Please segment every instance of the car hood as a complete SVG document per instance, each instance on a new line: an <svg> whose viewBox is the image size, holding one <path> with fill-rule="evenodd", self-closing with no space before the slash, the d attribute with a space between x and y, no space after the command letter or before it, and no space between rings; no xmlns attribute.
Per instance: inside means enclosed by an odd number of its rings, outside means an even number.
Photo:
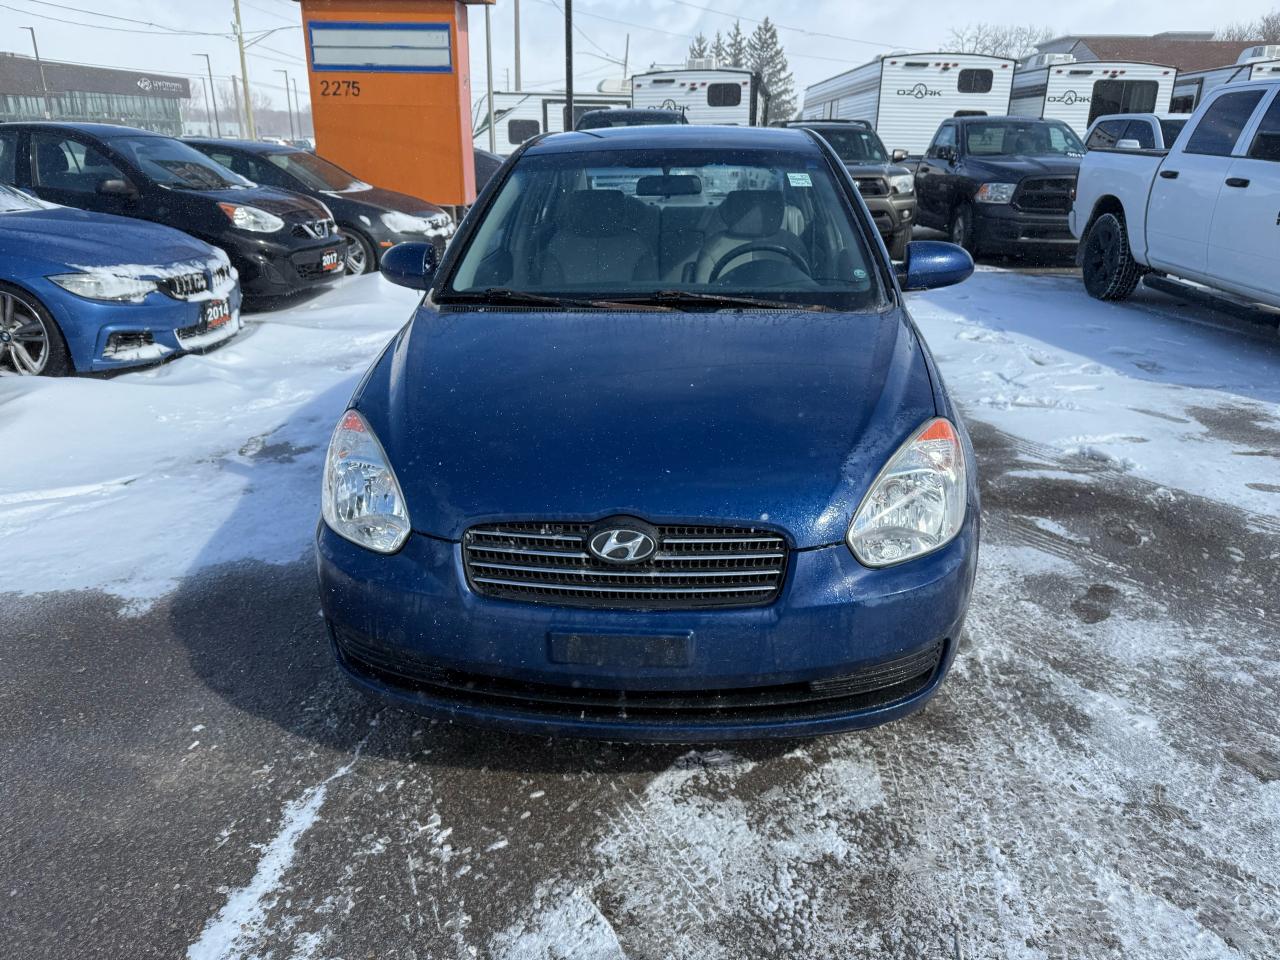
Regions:
<svg viewBox="0 0 1280 960"><path fill-rule="evenodd" d="M1057 156L1047 157L1011 156L998 158L970 159L973 165L1003 174L1013 174L1021 176L1077 176L1081 159Z"/></svg>
<svg viewBox="0 0 1280 960"><path fill-rule="evenodd" d="M395 211L417 216L432 216L444 212L441 207L416 197L377 187L368 187L368 189L330 193L326 192L324 196L340 200L346 200L370 206L378 210Z"/></svg>
<svg viewBox="0 0 1280 960"><path fill-rule="evenodd" d="M853 512L883 464L913 429L936 412L931 382L914 330L897 308L881 314L795 313L518 312L422 310L378 363L355 401L383 443L404 492L414 529L456 541L471 524L502 519L583 521L628 514L655 522L715 522L779 528L800 548L841 542Z"/></svg>
<svg viewBox="0 0 1280 960"><path fill-rule="evenodd" d="M152 265L212 258L216 252L209 245L177 230L143 221L63 207L51 208L27 212L0 214L0 249L16 257L83 266L110 266L124 263Z"/></svg>
<svg viewBox="0 0 1280 960"><path fill-rule="evenodd" d="M854 176L878 176L887 177L903 175L911 175L912 171L903 165L889 163L885 164L850 162L845 162L846 169Z"/></svg>
<svg viewBox="0 0 1280 960"><path fill-rule="evenodd" d="M175 190L174 192L186 196L199 196L217 203L230 203L258 208L275 215L291 219L302 217L308 219L320 219L326 216L325 209L319 201L290 191L264 186L219 190Z"/></svg>

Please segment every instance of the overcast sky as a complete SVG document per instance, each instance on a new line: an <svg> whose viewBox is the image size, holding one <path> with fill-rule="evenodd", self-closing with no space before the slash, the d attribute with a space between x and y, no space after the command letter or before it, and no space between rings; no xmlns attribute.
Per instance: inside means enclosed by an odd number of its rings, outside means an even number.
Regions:
<svg viewBox="0 0 1280 960"><path fill-rule="evenodd" d="M629 33L631 68L681 61L692 36L728 30L739 15L747 32L766 14L774 18L800 88L890 50L935 50L943 47L951 29L974 20L1044 25L1059 33L1150 33L1171 30L1212 30L1227 23L1251 19L1280 4L1280 0L1236 0L1218 7L1198 0L1166 0L1160 3L1078 0L1071 4L1028 3L1023 0L988 0L981 4L961 4L951 0L916 0L900 3L811 0L807 3L779 3L766 0L575 0L575 74L578 90L590 90L608 76L621 76L622 67L608 61L623 59ZM217 75L239 74L235 43L229 36L232 0L56 0L0 0L0 50L30 53L30 36L22 27L35 26L44 57L189 75L202 71L205 63L193 54L208 52ZM282 28L256 45L249 69L252 80L283 107L283 80L277 69L291 69L305 95L303 48L298 4L290 0L241 0L247 33ZM559 0L521 0L524 88L563 86L563 21ZM492 11L495 89L505 89L513 62L513 0L500 0ZM471 7L472 82L477 95L485 88L483 7ZM95 11L146 23L132 23L80 11Z"/></svg>

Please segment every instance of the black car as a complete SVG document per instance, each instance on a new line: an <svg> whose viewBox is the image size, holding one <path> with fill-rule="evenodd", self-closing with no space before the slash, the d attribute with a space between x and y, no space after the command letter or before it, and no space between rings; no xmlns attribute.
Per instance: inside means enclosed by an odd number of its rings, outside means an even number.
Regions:
<svg viewBox="0 0 1280 960"><path fill-rule="evenodd" d="M950 239L972 253L1012 253L1032 247L1055 247L1073 249L1076 243L1067 223L1084 146L1070 127L1061 121L1026 118L966 117L944 121L915 172L919 222L924 226L947 231Z"/></svg>
<svg viewBox="0 0 1280 960"><path fill-rule="evenodd" d="M684 125L689 122L683 111L660 109L605 108L586 112L580 117L575 126L575 130L580 131L609 128L654 125Z"/></svg>
<svg viewBox="0 0 1280 960"><path fill-rule="evenodd" d="M808 129L822 136L833 148L853 178L894 261L903 261L916 219L917 202L914 190L914 178L910 169L895 162L870 124L863 121L814 120L782 122L778 126Z"/></svg>
<svg viewBox="0 0 1280 960"><path fill-rule="evenodd" d="M455 227L452 217L443 209L425 200L369 185L337 165L313 153L285 145L239 140L192 139L186 141L209 157L251 181L300 193L322 201L332 212L340 233L348 242L345 265L348 273L356 275L376 270L382 252L401 242L430 240L440 256Z"/></svg>
<svg viewBox="0 0 1280 960"><path fill-rule="evenodd" d="M243 292L248 297L289 295L335 279L343 273L346 245L324 203L276 188L258 186L213 161L180 140L129 127L92 123L5 123L5 135L16 135L15 164L0 172L5 181L44 200L66 206L146 220L177 228L225 251L238 272Z"/></svg>

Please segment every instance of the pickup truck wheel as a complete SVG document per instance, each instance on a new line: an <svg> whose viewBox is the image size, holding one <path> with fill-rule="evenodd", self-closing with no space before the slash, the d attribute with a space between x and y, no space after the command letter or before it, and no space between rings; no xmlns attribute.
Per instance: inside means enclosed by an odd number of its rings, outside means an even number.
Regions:
<svg viewBox="0 0 1280 960"><path fill-rule="evenodd" d="M976 256L978 252L974 224L974 218L971 206L967 204L962 204L952 211L948 226L949 241L962 247L972 255Z"/></svg>
<svg viewBox="0 0 1280 960"><path fill-rule="evenodd" d="M1086 290L1092 297L1106 301L1117 301L1128 298L1138 285L1144 271L1134 258L1129 243L1124 218L1115 214L1103 214L1094 222L1086 238L1083 256L1083 278Z"/></svg>

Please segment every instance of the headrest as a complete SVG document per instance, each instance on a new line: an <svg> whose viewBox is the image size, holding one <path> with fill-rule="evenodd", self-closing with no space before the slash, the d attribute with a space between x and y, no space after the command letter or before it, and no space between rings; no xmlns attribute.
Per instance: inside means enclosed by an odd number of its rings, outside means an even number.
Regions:
<svg viewBox="0 0 1280 960"><path fill-rule="evenodd" d="M570 194L564 202L562 209L564 229L579 237L607 237L617 235L627 227L626 197L620 190L581 190Z"/></svg>
<svg viewBox="0 0 1280 960"><path fill-rule="evenodd" d="M761 237L780 232L784 211L783 194L778 190L736 190L727 194L720 208L720 215L732 235L744 237Z"/></svg>

